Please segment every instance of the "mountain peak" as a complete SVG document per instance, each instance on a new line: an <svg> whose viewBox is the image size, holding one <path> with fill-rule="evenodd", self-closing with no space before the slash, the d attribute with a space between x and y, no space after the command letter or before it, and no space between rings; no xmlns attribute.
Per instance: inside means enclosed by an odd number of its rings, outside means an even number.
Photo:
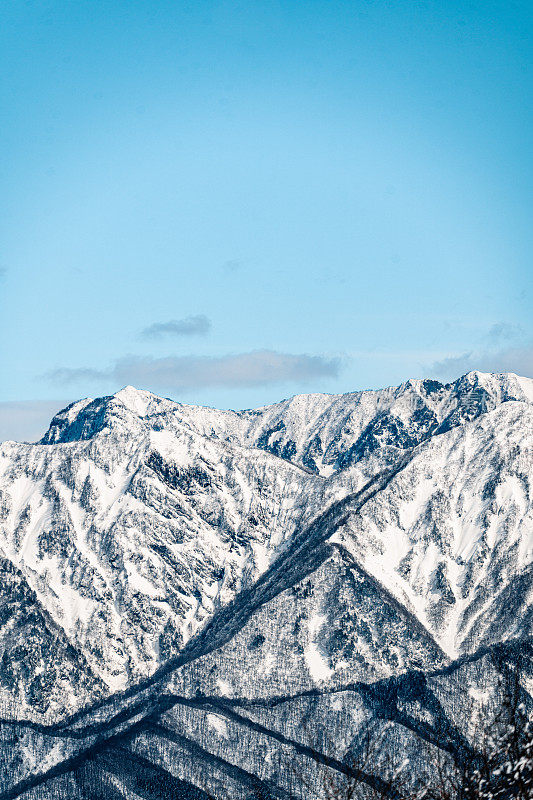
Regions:
<svg viewBox="0 0 533 800"><path fill-rule="evenodd" d="M40 444L62 443L91 438L105 428L121 424L127 427L131 424L130 415L151 425L176 427L182 425L210 437L215 431L217 436L247 444L256 440L256 446L277 454L285 453L286 460L295 460L287 454L292 451L306 430L305 439L319 436L309 445L325 464L324 429L335 426L339 440L354 435L349 418L355 412L362 425L358 435L363 436L363 428L371 423L373 428L366 431L366 439L374 437L373 427L383 428L385 414L390 420L392 438L397 439L398 417L405 423L418 406L427 406L426 423L437 430L437 418L444 426L441 431L472 418L502 402L513 400L533 403L533 380L510 373L487 373L472 371L446 385L434 380L410 379L399 386L381 390L369 390L342 394L301 394L275 404L244 412L229 412L207 407L187 405L129 385L110 396L77 401L61 411L54 418ZM317 467L316 458L308 453L298 453L297 458L314 471ZM412 445L418 441L418 434L413 438L410 433L403 438ZM384 443L382 430L374 443ZM424 420L413 418L418 428ZM374 415L379 415L380 422L372 423Z"/></svg>
<svg viewBox="0 0 533 800"><path fill-rule="evenodd" d="M160 404L162 399L148 390L138 389L131 385L127 385L113 395L113 397L123 403L124 406L134 413L141 417L146 416L150 413L154 413L151 410L155 404Z"/></svg>

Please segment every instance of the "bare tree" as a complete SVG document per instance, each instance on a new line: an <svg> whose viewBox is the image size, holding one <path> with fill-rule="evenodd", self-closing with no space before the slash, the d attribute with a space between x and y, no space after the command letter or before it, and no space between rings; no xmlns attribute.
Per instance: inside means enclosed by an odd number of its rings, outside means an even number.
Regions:
<svg viewBox="0 0 533 800"><path fill-rule="evenodd" d="M406 798L408 780L404 768L404 763L398 764L391 749L386 745L385 738L389 726L377 731L373 725L367 725L363 733L359 736L356 747L340 757L330 756L336 749L335 744L322 728L321 735L325 752L315 752L315 758L318 768L306 769L304 762L294 760L291 767L297 782L305 791L306 800L391 800L391 798ZM313 723L312 717L302 723L304 729L310 730Z"/></svg>
<svg viewBox="0 0 533 800"><path fill-rule="evenodd" d="M433 779L430 786L426 787L420 796L420 800L533 800L533 730L526 706L526 699L522 685L522 663L519 657L514 665L502 664L502 678L496 692L496 707L486 702L475 715L473 702L469 704L466 715L472 724L470 735L475 751L471 758L452 759L436 747L426 751L426 757L431 765L433 773Z"/></svg>
<svg viewBox="0 0 533 800"><path fill-rule="evenodd" d="M304 764L295 761L293 768L308 800L390 800L391 793L406 800L533 800L533 727L528 706L532 700L523 690L522 663L519 657L514 664L501 664L502 678L496 692L496 700L477 707L465 691L460 701L462 715L470 724L471 748L459 753L443 746L446 741L445 732L436 730L432 742L420 740L419 761L427 778L426 785L417 789L417 766L413 764L408 772L400 754L384 740L386 726L378 732L368 725L360 740L359 745L352 755L342 756L342 763L350 769L344 774L331 766L332 759L324 755L318 771L306 769ZM380 785L369 785L368 776L379 776ZM325 738L328 753L335 753L335 746Z"/></svg>

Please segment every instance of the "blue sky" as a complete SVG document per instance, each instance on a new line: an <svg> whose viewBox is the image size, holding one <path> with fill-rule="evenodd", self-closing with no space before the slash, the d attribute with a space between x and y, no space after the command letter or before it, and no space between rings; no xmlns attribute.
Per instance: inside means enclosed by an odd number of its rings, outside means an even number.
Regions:
<svg viewBox="0 0 533 800"><path fill-rule="evenodd" d="M533 375L532 204L532 6L530 2L270 2L76 2L6 0L0 6L1 143L0 288L0 438L37 436L54 407L81 396L109 394L128 382L186 402L238 408L264 404L304 390L336 392L395 384L412 377L452 378L473 368Z"/></svg>

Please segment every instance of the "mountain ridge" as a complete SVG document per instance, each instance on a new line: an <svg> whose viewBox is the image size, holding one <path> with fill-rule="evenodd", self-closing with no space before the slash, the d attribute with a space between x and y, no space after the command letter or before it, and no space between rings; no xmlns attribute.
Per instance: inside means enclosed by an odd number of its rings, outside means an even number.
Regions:
<svg viewBox="0 0 533 800"><path fill-rule="evenodd" d="M311 522L327 506L361 488L368 479L410 453L425 472L424 448L450 466L454 462L445 447L465 437L473 424L474 438L484 435L477 473L482 473L483 448L494 446L491 415L506 407L496 426L511 424L513 406L519 407L517 426L529 426L533 382L513 375L468 374L449 385L414 380L382 391L332 395L300 395L262 409L232 413L184 405L129 387L110 397L76 402L54 417L42 445L3 444L1 553L19 569L50 615L113 691L150 672L182 648L218 608L260 577L301 527ZM410 533L397 515L405 514L392 495L384 511L376 498L374 518L357 521L339 541L369 574L384 577L393 596L433 632L460 607L467 629L466 610L449 584L464 572L460 553L452 558L442 537L451 512L442 510L436 486L421 482L417 472L412 479L427 492L417 502L419 520ZM423 525L424 513L440 531L436 546L423 536L416 555L416 525ZM394 552L403 536L407 550L391 572L379 551ZM374 523L389 517L393 538L384 537ZM436 547L436 562L423 567L427 546ZM89 643L95 639L107 645L104 673L100 646ZM450 638L445 647L452 658L460 653ZM320 459L316 439L317 423L323 431ZM297 425L305 432L299 441L291 438ZM510 441L508 432L497 447L505 448ZM479 604L480 577L473 580ZM406 484L399 493L405 499L411 491ZM312 447L315 451L314 469L309 467ZM474 525L485 525L487 511ZM452 480L439 473L434 482ZM426 410L434 414L428 428ZM467 564L473 575L480 568ZM520 569L526 564L518 551ZM446 624L451 632L459 622Z"/></svg>
<svg viewBox="0 0 533 800"><path fill-rule="evenodd" d="M0 613L9 623L0 628L0 699L6 710L0 722L0 762L7 766L2 798L24 796L35 785L50 786L51 797L105 797L111 782L129 797L134 773L163 776L170 786L204 786L198 768L212 772L209 792L239 800L256 785L272 797L293 791L275 765L276 747L295 752L311 778L327 751L339 769L367 727L391 738L389 751L406 750L425 775L420 740L429 737L459 760L473 751L466 718L452 700L467 684L478 698L497 693L508 666L494 662L493 653L529 659L533 620L531 581L533 565L533 381L512 375L470 373L450 384L415 380L383 390L342 395L299 395L272 406L237 412L187 406L129 387L110 397L78 401L57 414L40 443L0 445L0 555L4 578ZM160 754L161 740L194 754L194 758ZM379 769L367 785L389 786ZM337 749L320 740L320 730L328 731ZM2 750L21 720L12 749ZM58 723L63 737L45 729Z"/></svg>

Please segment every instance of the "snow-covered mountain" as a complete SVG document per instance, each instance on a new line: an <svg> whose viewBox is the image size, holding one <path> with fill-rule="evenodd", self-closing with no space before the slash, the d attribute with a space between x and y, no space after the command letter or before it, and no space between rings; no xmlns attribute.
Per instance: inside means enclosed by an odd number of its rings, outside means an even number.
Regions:
<svg viewBox="0 0 533 800"><path fill-rule="evenodd" d="M185 698L212 697L212 706L170 714L181 735L213 755L223 741L240 776L235 789L223 778L219 796L242 797L243 773L258 776L258 767L248 764L228 721L217 715L215 703L339 691L355 684L370 687L417 672L438 673L492 648L528 641L533 632L533 520L531 479L533 460L533 381L510 374L469 373L452 384L413 380L394 388L341 395L301 395L265 408L237 412L187 406L129 387L110 397L78 401L58 414L38 444L3 443L0 450L0 692L8 716L50 723L86 707L84 726L99 725L119 714L132 720L131 702L153 705L165 690ZM374 719L373 702L361 690L338 713ZM267 724L296 737L299 715L292 712ZM37 769L26 751L17 774L22 781ZM66 757L66 748L49 750L40 739L50 766ZM256 739L247 746L273 758L271 749ZM199 787L193 769L181 778ZM351 742L338 740L338 749L346 751ZM280 781L273 766L268 780Z"/></svg>

